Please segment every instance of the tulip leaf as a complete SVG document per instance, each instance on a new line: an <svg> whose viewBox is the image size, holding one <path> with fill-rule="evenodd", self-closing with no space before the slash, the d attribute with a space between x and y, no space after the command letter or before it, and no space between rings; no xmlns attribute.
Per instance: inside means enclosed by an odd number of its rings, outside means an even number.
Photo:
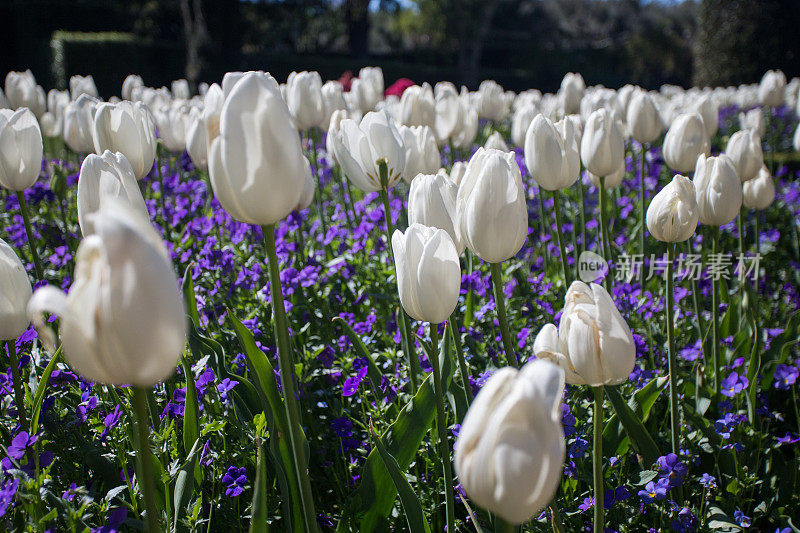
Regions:
<svg viewBox="0 0 800 533"><path fill-rule="evenodd" d="M388 528L386 521L395 503L396 491L393 481L377 450L373 449L368 455L361 474L361 482L345 509L336 531L344 532L358 529L363 532L384 531ZM432 377L430 373L421 384L416 394L401 410L396 419L379 438L388 453L394 457L401 472L406 471L416 455L425 436L431 427L435 417L436 405ZM443 389L448 389L454 369L448 356L450 335L446 335L440 357Z"/></svg>
<svg viewBox="0 0 800 533"><path fill-rule="evenodd" d="M180 520L185 513L191 499L193 493L195 472L198 459L196 458L199 448L200 440L195 440L193 444L187 453L188 455L187 459L179 471L176 479L173 497L174 514L173 521L173 531L188 531L188 528L181 525Z"/></svg>
<svg viewBox="0 0 800 533"><path fill-rule="evenodd" d="M200 322L192 277L192 275L195 263L190 263L186 268L182 281L182 292L186 311L195 328L200 328Z"/></svg>
<svg viewBox="0 0 800 533"><path fill-rule="evenodd" d="M777 365L785 363L791 351L792 347L800 342L800 331L797 330L800 326L800 311L797 311L788 317L784 331L771 340L769 348L762 357L762 367L766 369L762 372L761 389L768 389L771 385Z"/></svg>
<svg viewBox="0 0 800 533"><path fill-rule="evenodd" d="M342 328L350 339L359 355L367 361L367 375L377 400L382 397L380 389L380 385L383 379L383 374L377 366L373 358L360 337L344 319L340 317L334 317L333 322Z"/></svg>
<svg viewBox="0 0 800 533"><path fill-rule="evenodd" d="M370 424L370 431L375 446L383 463L389 474L399 495L406 517L410 531L417 532L430 532L430 527L426 519L419 499L405 476L400 470L399 466L395 458L387 452L380 439L374 432L371 421Z"/></svg>
<svg viewBox="0 0 800 533"><path fill-rule="evenodd" d="M661 454L657 445L645 427L642 420L642 416L636 413L624 400L615 386L604 387L607 396L611 404L635 451L644 458L644 464L649 465L655 462ZM660 393L660 388L656 387L657 392Z"/></svg>
<svg viewBox="0 0 800 533"><path fill-rule="evenodd" d="M295 531L303 531L303 523L304 515L301 503L301 497L294 472L294 463L289 441L289 422L276 380L274 369L266 355L256 345L253 335L229 309L228 314L244 351L250 371L255 380L256 390L262 404L263 411L268 422L270 431L270 452L275 462L278 478L287 512ZM307 451L300 469L307 469ZM301 449L306 450L307 443L303 437Z"/></svg>
<svg viewBox="0 0 800 533"><path fill-rule="evenodd" d="M263 447L257 438L257 469L252 502L252 516L249 529L249 533L265 533L268 531L267 517L267 510L268 506L267 497L267 474L266 461L264 458Z"/></svg>
<svg viewBox="0 0 800 533"><path fill-rule="evenodd" d="M199 409L197 392L191 367L185 357L181 361L182 368L186 379L186 392L183 425L183 441L184 451L187 455L199 435Z"/></svg>
<svg viewBox="0 0 800 533"><path fill-rule="evenodd" d="M46 367L38 383L34 396L30 433L34 434L38 432L38 428L39 420L46 390L50 377L55 369L57 364L62 358L62 348L59 347Z"/></svg>
<svg viewBox="0 0 800 533"><path fill-rule="evenodd" d="M651 409L659 396L668 380L666 376L655 378L634 393L628 401L628 405L635 414L641 419L642 423L647 422ZM604 445L604 449L615 450L615 455L623 455L628 451L630 444L630 440L627 436L625 430L619 421L619 418L615 413L606 424L603 433Z"/></svg>

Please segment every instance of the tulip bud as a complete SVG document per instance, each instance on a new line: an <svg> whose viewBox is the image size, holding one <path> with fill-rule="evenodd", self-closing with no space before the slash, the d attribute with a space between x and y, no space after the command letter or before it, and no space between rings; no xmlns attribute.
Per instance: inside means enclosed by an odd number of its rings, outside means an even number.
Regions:
<svg viewBox="0 0 800 533"><path fill-rule="evenodd" d="M187 151L195 167L199 169L207 169L208 149L207 131L203 119L203 114L200 109L193 107L190 111L186 134Z"/></svg>
<svg viewBox="0 0 800 533"><path fill-rule="evenodd" d="M467 163L460 161L456 161L453 165L450 171L449 177L456 185L460 186L461 181L466 171Z"/></svg>
<svg viewBox="0 0 800 533"><path fill-rule="evenodd" d="M762 210L770 206L774 200L775 194L775 188L773 179L770 175L766 166L762 166L761 170L755 179L747 181L742 185L743 189L743 202L745 206L751 209Z"/></svg>
<svg viewBox="0 0 800 533"><path fill-rule="evenodd" d="M726 147L725 152L730 158L741 182L745 182L756 177L763 164L763 152L761 146L761 139L751 130L741 130L734 133L730 138Z"/></svg>
<svg viewBox="0 0 800 533"><path fill-rule="evenodd" d="M607 176L618 170L621 161L624 161L624 139L621 125L606 108L592 112L585 126L581 144L581 158L587 170L599 176Z"/></svg>
<svg viewBox="0 0 800 533"><path fill-rule="evenodd" d="M122 84L121 95L124 100L128 100L130 101L134 100L133 96L134 92L137 88L143 88L144 84L143 80L140 75L133 74L129 74L125 79Z"/></svg>
<svg viewBox="0 0 800 533"><path fill-rule="evenodd" d="M189 106L176 100L169 105L162 107L154 113L155 122L157 126L159 138L166 149L171 152L180 153L186 150L186 137L187 125L189 121Z"/></svg>
<svg viewBox="0 0 800 533"><path fill-rule="evenodd" d="M203 114L203 121L205 125L207 144L209 148L213 140L217 138L219 134L220 122L221 113L225 98L223 91L218 84L214 83L209 88L204 97Z"/></svg>
<svg viewBox="0 0 800 533"><path fill-rule="evenodd" d="M454 135L461 119L462 110L459 95L454 85L449 82L441 82L436 84L435 91L435 131L437 139L441 144Z"/></svg>
<svg viewBox="0 0 800 533"><path fill-rule="evenodd" d="M93 135L95 114L100 102L95 98L86 94L82 94L77 100L67 105L64 111L63 131L63 138L68 147L75 152L83 154L94 151L94 142Z"/></svg>
<svg viewBox="0 0 800 533"><path fill-rule="evenodd" d="M79 223L84 237L95 232L92 223L94 219L93 214L100 210L104 203L110 198L126 202L130 205L132 210L149 220L149 214L131 166L125 156L119 152L115 153L106 150L102 155L90 154L84 159L80 170L77 189L77 207Z"/></svg>
<svg viewBox="0 0 800 533"><path fill-rule="evenodd" d="M346 110L347 106L344 95L342 84L337 81L332 80L325 83L321 89L324 111L324 116L320 126L327 130L331 121L332 114L338 110Z"/></svg>
<svg viewBox="0 0 800 533"><path fill-rule="evenodd" d="M583 79L581 75L576 73L567 73L562 80L559 92L559 96L562 102L564 113L566 115L579 113L581 101L586 87Z"/></svg>
<svg viewBox="0 0 800 533"><path fill-rule="evenodd" d="M715 157L707 157L701 154L698 158L693 181L699 213L699 222L706 225L719 226L725 225L735 219L739 212L742 203L741 184L731 161L725 154Z"/></svg>
<svg viewBox="0 0 800 533"><path fill-rule="evenodd" d="M309 160L304 156L306 171L304 175L304 185L303 190L294 211L301 211L307 209L311 204L313 200L316 188L316 181L313 176L313 175Z"/></svg>
<svg viewBox="0 0 800 533"><path fill-rule="evenodd" d="M407 126L428 126L433 128L435 124L436 114L435 108L436 104L434 97L433 90L427 82L420 86L413 86L409 87L404 91L400 100L399 115L400 123Z"/></svg>
<svg viewBox="0 0 800 533"><path fill-rule="evenodd" d="M527 237L528 222L527 209L520 171L513 153L483 148L479 148L470 160L459 186L456 205L457 217L457 231L471 251L485 261L492 263L498 263L513 257L521 248Z"/></svg>
<svg viewBox="0 0 800 533"><path fill-rule="evenodd" d="M766 126L765 124L764 117L760 108L755 108L745 113L739 113L739 122L742 129L748 129L753 131L756 136L763 138Z"/></svg>
<svg viewBox="0 0 800 533"><path fill-rule="evenodd" d="M603 182L605 189L612 189L621 185L626 172L624 161L616 171L609 175L604 177ZM599 189L601 185L601 176L598 176L588 171L587 173L590 183L595 187Z"/></svg>
<svg viewBox="0 0 800 533"><path fill-rule="evenodd" d="M347 110L335 110L331 116L327 129L326 140L326 151L328 155L329 161L338 163L335 152L335 145L334 140L335 136L339 134L341 123L344 119L348 118L348 114Z"/></svg>
<svg viewBox="0 0 800 533"><path fill-rule="evenodd" d="M461 285L460 262L454 243L445 230L414 223L403 233L396 229L392 237L392 245L397 275L397 280L401 303L408 314L416 320L438 324L448 319L457 305Z"/></svg>
<svg viewBox="0 0 800 533"><path fill-rule="evenodd" d="M174 98L178 99L187 100L191 98L191 93L188 81L185 79L179 79L177 80L173 80L171 84L171 92Z"/></svg>
<svg viewBox="0 0 800 533"><path fill-rule="evenodd" d="M653 99L649 93L643 90L635 90L631 97L627 108L626 119L629 130L632 138L641 143L650 143L656 140L661 134L663 130L663 125Z"/></svg>
<svg viewBox="0 0 800 533"><path fill-rule="evenodd" d="M32 72L29 69L24 72L8 72L5 81L6 96L10 107L15 110L26 106L37 117L43 115L46 110L46 98L43 88L37 84Z"/></svg>
<svg viewBox="0 0 800 533"><path fill-rule="evenodd" d="M455 447L454 465L457 476L468 496L477 504L513 524L523 523L534 517L552 500L561 478L565 454L565 446L560 407L564 386L564 372L553 364L540 360L531 360L519 370L508 367L496 371L487 381L470 406L464 418Z"/></svg>
<svg viewBox="0 0 800 533"><path fill-rule="evenodd" d="M363 67L359 72L358 78L362 81L364 85L365 95L367 99L367 108L361 110L365 113L373 109L383 98L385 85L383 72L381 67Z"/></svg>
<svg viewBox="0 0 800 533"><path fill-rule="evenodd" d="M524 145L527 131L535 116L540 114L539 110L533 105L526 105L515 112L512 119L511 134L511 139L516 146L521 147Z"/></svg>
<svg viewBox="0 0 800 533"><path fill-rule="evenodd" d="M145 105L140 102L135 103L124 101L117 104L104 103L97 107L93 124L93 141L95 153L101 154L107 150L122 153L129 162L137 179L141 179L151 171L156 155L156 145L155 124L149 111Z"/></svg>
<svg viewBox="0 0 800 533"><path fill-rule="evenodd" d="M635 346L630 329L605 288L595 283L587 284L581 281L575 281L570 286L565 297L565 306L562 312L556 336L554 325L547 325L540 332L534 342L534 351L537 358L550 360L565 369L567 383L594 386L615 385L626 381L633 370L635 359Z"/></svg>
<svg viewBox="0 0 800 533"><path fill-rule="evenodd" d="M796 151L800 152L800 125L798 125L793 137L793 146L795 150Z"/></svg>
<svg viewBox="0 0 800 533"><path fill-rule="evenodd" d="M542 188L549 191L553 191L569 187L577 181L579 170L576 135L571 121L562 121L559 126L570 138L569 148L561 133L553 123L543 115L539 114L533 119L526 135L525 148L525 161L532 178Z"/></svg>
<svg viewBox="0 0 800 533"><path fill-rule="evenodd" d="M503 152L508 152L510 151L502 135L498 132L494 131L487 139L484 145L484 148L489 149L494 149L499 150Z"/></svg>
<svg viewBox="0 0 800 533"><path fill-rule="evenodd" d="M405 150L403 140L394 123L386 111L367 113L358 125L353 119L343 119L338 132L333 139L336 158L348 179L357 187L363 191L370 192L382 189L377 161L383 158L387 160L388 174L388 187L394 186L403 174L405 166Z"/></svg>
<svg viewBox="0 0 800 533"><path fill-rule="evenodd" d="M646 223L648 230L653 237L660 241L669 243L682 242L688 239L694 234L699 218L699 213L694 186L689 179L681 175L675 175L672 181L663 188L652 200L648 208L646 216Z"/></svg>
<svg viewBox="0 0 800 533"><path fill-rule="evenodd" d="M186 342L186 318L182 299L177 289L177 282L167 250L154 228L125 203L111 200L91 217L96 233L85 238L78 247L73 283L68 295L53 286L47 286L36 290L28 305L28 314L47 345L53 350L54 335L46 326L43 314L47 312L60 315L59 327L65 359L75 370L88 379L111 385L127 384L148 387L167 378L174 370Z"/></svg>
<svg viewBox="0 0 800 533"><path fill-rule="evenodd" d="M77 75L72 75L69 81L70 94L73 101L77 100L82 94L86 94L97 99L99 96L93 77L90 75L85 76Z"/></svg>
<svg viewBox="0 0 800 533"><path fill-rule="evenodd" d="M407 183L411 183L418 174L433 174L441 167L441 158L433 132L429 126L416 126L412 127L400 126L399 130L405 150L405 164L403 178Z"/></svg>
<svg viewBox="0 0 800 533"><path fill-rule="evenodd" d="M698 155L709 153L710 141L701 116L697 113L687 113L679 116L673 121L665 137L663 145L663 156L668 165L677 172L690 172L694 169Z"/></svg>
<svg viewBox="0 0 800 533"><path fill-rule="evenodd" d="M470 147L477 134L478 128L478 112L470 105L460 98L460 105L459 120L452 137L452 143L453 147L461 149Z"/></svg>
<svg viewBox="0 0 800 533"><path fill-rule="evenodd" d="M786 86L786 76L781 70L770 70L765 73L760 82L758 89L758 98L760 103L764 106L775 107L782 105L784 98L784 94Z"/></svg>
<svg viewBox="0 0 800 533"><path fill-rule="evenodd" d="M718 130L718 124L719 110L717 105L710 94L706 94L700 98L694 105L694 109L702 118L706 132L709 138L713 136Z"/></svg>
<svg viewBox="0 0 800 533"><path fill-rule="evenodd" d="M251 72L244 75L230 91L221 110L220 134L211 145L208 164L212 187L223 208L237 220L251 224L268 225L273 224L285 217L297 206L304 187L306 167L297 131L292 124L288 108L281 97L277 83L267 74Z"/></svg>
<svg viewBox="0 0 800 533"><path fill-rule="evenodd" d="M4 240L0 239L0 340L12 340L17 338L27 329L29 321L25 310L32 293L32 288L23 264L15 252Z"/></svg>
<svg viewBox="0 0 800 533"><path fill-rule="evenodd" d="M465 245L456 230L456 211L455 207L458 189L458 185L449 178L442 168L435 174L419 174L411 183L408 200L408 219L410 224L416 223L445 230L451 238L459 255L464 251Z"/></svg>
<svg viewBox="0 0 800 533"><path fill-rule="evenodd" d="M0 186L17 191L22 191L32 186L37 180L41 171L43 152L43 142L39 125L33 113L28 108L21 108L14 111L0 108Z"/></svg>
<svg viewBox="0 0 800 533"><path fill-rule="evenodd" d="M322 126L325 116L325 109L322 94L322 83L319 72L292 72L287 79L286 90L286 102L297 129L304 132L314 127Z"/></svg>

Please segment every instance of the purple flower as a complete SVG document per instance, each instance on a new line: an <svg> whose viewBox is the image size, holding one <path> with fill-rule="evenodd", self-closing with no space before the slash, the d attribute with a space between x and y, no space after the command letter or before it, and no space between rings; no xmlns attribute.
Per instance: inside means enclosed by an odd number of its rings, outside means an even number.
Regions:
<svg viewBox="0 0 800 533"><path fill-rule="evenodd" d="M734 513L734 519L741 527L746 528L750 527L752 523L751 518L745 515L741 510L737 509Z"/></svg>
<svg viewBox="0 0 800 533"><path fill-rule="evenodd" d="M646 484L644 489L639 491L638 494L644 503L650 503L665 499L669 486L669 480L665 478L661 478L657 482L651 481Z"/></svg>
<svg viewBox="0 0 800 533"><path fill-rule="evenodd" d="M112 429L118 424L120 417L122 413L119 405L116 405L114 411L106 415L103 422L105 427L101 435L101 440L104 441L111 429Z"/></svg>
<svg viewBox="0 0 800 533"><path fill-rule="evenodd" d="M244 486L247 482L246 468L240 467L230 466L221 481L226 487L226 495L229 497L234 497L240 495L244 490Z"/></svg>
<svg viewBox="0 0 800 533"><path fill-rule="evenodd" d="M350 437L352 434L353 423L346 417L338 417L333 420L331 426L334 431L338 437L343 438Z"/></svg>
<svg viewBox="0 0 800 533"><path fill-rule="evenodd" d="M680 486L683 482L683 478L687 472L687 467L679 459L677 455L673 453L668 454L658 458L657 462L659 471L661 472L662 476L668 480L670 488Z"/></svg>
<svg viewBox="0 0 800 533"><path fill-rule="evenodd" d="M721 383L722 394L729 397L732 397L739 393L747 387L749 383L748 379L744 376L740 376L737 372L733 371Z"/></svg>
<svg viewBox="0 0 800 533"><path fill-rule="evenodd" d="M18 488L19 480L15 478L10 479L0 487L0 517L4 516L9 508L12 504Z"/></svg>
<svg viewBox="0 0 800 533"><path fill-rule="evenodd" d="M347 378L343 386L343 396L348 397L354 395L357 391L360 384L362 380L366 377L367 373L368 367L364 366L357 370L357 374L353 376Z"/></svg>
<svg viewBox="0 0 800 533"><path fill-rule="evenodd" d="M217 389L223 402L227 404L229 401L228 395L227 393L233 389L239 382L235 380L231 380L230 378L225 378L218 386L217 384Z"/></svg>
<svg viewBox="0 0 800 533"><path fill-rule="evenodd" d="M715 477L710 475L707 473L703 473L699 483L708 488L716 488L716 482Z"/></svg>
<svg viewBox="0 0 800 533"><path fill-rule="evenodd" d="M774 385L776 389L787 390L796 383L799 372L797 367L783 364L777 364L774 375L775 383Z"/></svg>
<svg viewBox="0 0 800 533"><path fill-rule="evenodd" d="M590 509L594 506L594 501L593 497L587 497L583 499L583 502L579 506L579 510L580 512L584 512Z"/></svg>
<svg viewBox="0 0 800 533"><path fill-rule="evenodd" d="M788 444L793 444L799 441L800 441L800 438L795 437L794 435L788 432L782 437L777 437L777 441L779 445Z"/></svg>

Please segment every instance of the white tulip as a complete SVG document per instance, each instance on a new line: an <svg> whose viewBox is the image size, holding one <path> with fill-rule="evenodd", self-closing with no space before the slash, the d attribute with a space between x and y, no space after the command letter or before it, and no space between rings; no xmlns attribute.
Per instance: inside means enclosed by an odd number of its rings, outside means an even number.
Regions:
<svg viewBox="0 0 800 533"><path fill-rule="evenodd" d="M134 100L134 91L138 88L143 88L144 84L143 80L140 75L133 74L129 74L123 82L121 91L121 95L124 100Z"/></svg>
<svg viewBox="0 0 800 533"><path fill-rule="evenodd" d="M409 126L427 126L431 128L435 127L436 117L436 103L432 87L426 82L421 86L413 86L409 87L404 91L400 100L399 109L399 122L404 125Z"/></svg>
<svg viewBox="0 0 800 533"><path fill-rule="evenodd" d="M323 102L321 77L317 71L310 72L305 71L301 72L292 72L287 79L286 90L286 102L295 124L300 131L305 131L315 127L322 127L325 117L325 107Z"/></svg>
<svg viewBox="0 0 800 533"><path fill-rule="evenodd" d="M203 112L199 109L194 107L190 109L189 120L187 121L186 140L186 149L195 167L199 169L206 169L208 157L208 141L207 132L203 118Z"/></svg>
<svg viewBox="0 0 800 533"><path fill-rule="evenodd" d="M436 174L419 174L411 183L408 200L408 216L409 224L416 223L445 230L451 238L459 255L464 251L465 245L456 228L456 202L458 190L458 185L446 175L444 169L440 169Z"/></svg>
<svg viewBox="0 0 800 533"><path fill-rule="evenodd" d="M562 101L563 110L566 115L579 113L581 101L586 87L583 79L581 75L577 73L567 73L562 80L559 92L559 96Z"/></svg>
<svg viewBox="0 0 800 533"><path fill-rule="evenodd" d="M585 125L581 143L581 158L587 170L599 176L607 176L618 170L621 161L624 161L624 138L621 124L607 109L603 108L592 112Z"/></svg>
<svg viewBox="0 0 800 533"><path fill-rule="evenodd" d="M208 163L212 187L221 205L236 220L252 224L271 225L287 216L298 205L305 183L306 161L303 155L297 131L292 124L288 108L281 97L277 84L269 74L250 72L239 79L226 98L221 112L220 134L211 144Z"/></svg>
<svg viewBox="0 0 800 533"><path fill-rule="evenodd" d="M37 84L32 72L29 69L24 72L16 72L12 71L8 73L5 79L5 94L11 109L18 109L22 107L28 107L37 118L44 114L46 110L46 97L43 88Z"/></svg>
<svg viewBox="0 0 800 533"><path fill-rule="evenodd" d="M562 312L556 336L554 325L547 325L541 330L534 343L534 351L537 358L550 360L565 369L567 383L592 386L615 385L627 380L635 365L635 346L630 329L605 288L595 283L587 284L581 281L575 281L570 286L565 297L565 306Z"/></svg>
<svg viewBox="0 0 800 533"><path fill-rule="evenodd" d="M94 151L94 119L97 108L101 102L95 98L86 94L82 94L79 98L65 107L63 126L64 130L63 135L64 140L68 147L75 152L83 154Z"/></svg>
<svg viewBox="0 0 800 533"><path fill-rule="evenodd" d="M324 116L320 126L327 130L330 124L333 113L338 110L346 110L347 106L342 85L338 81L332 80L326 82L321 89L324 111Z"/></svg>
<svg viewBox="0 0 800 533"><path fill-rule="evenodd" d="M452 166L450 172L449 177L456 185L460 185L462 179L466 172L467 165L468 164L462 161L456 161Z"/></svg>
<svg viewBox="0 0 800 533"><path fill-rule="evenodd" d="M762 210L770 206L774 200L775 194L775 187L773 179L770 175L766 166L762 166L761 170L756 178L748 181L743 184L743 202L745 206L751 209Z"/></svg>
<svg viewBox="0 0 800 533"><path fill-rule="evenodd" d="M721 226L726 224L735 219L739 212L742 202L741 182L740 182L730 158L723 154L716 157L707 157L701 154L698 158L693 181L699 213L699 222L706 225Z"/></svg>
<svg viewBox="0 0 800 533"><path fill-rule="evenodd" d="M560 126L569 137L570 141L568 145L559 129L547 118L539 113L532 121L527 131L525 143L525 159L529 172L536 183L542 188L549 191L553 191L569 187L578 180L579 166L577 154L577 141L572 122L567 120L561 122Z"/></svg>
<svg viewBox="0 0 800 533"><path fill-rule="evenodd" d="M219 134L220 122L221 113L225 98L222 88L218 84L214 83L208 89L204 97L203 112L203 121L205 125L208 147L210 147L213 140L217 138Z"/></svg>
<svg viewBox="0 0 800 533"><path fill-rule="evenodd" d="M524 145L527 132L534 118L540 113L536 106L532 105L527 105L520 108L514 113L512 120L511 133L511 140L517 147L521 147Z"/></svg>
<svg viewBox="0 0 800 533"><path fill-rule="evenodd" d="M94 233L93 216L110 199L127 202L133 210L145 219L149 221L149 214L140 190L133 170L129 162L122 153L116 153L106 150L102 155L90 154L84 160L80 169L77 190L77 209L80 228L84 236Z"/></svg>
<svg viewBox="0 0 800 533"><path fill-rule="evenodd" d="M710 94L706 94L700 98L694 105L694 111L701 115L706 132L709 138L713 136L718 130L718 125L719 109L717 105Z"/></svg>
<svg viewBox="0 0 800 533"><path fill-rule="evenodd" d="M513 524L520 524L536 516L552 500L561 478L565 456L565 446L560 407L564 386L564 372L552 363L534 359L518 370L508 367L496 371L487 381L470 406L462 423L456 443L454 463L457 476L468 496L477 504Z"/></svg>
<svg viewBox="0 0 800 533"><path fill-rule="evenodd" d="M784 98L784 93L787 82L785 74L779 70L769 70L763 76L758 87L758 100L762 105L772 107L777 107L783 104Z"/></svg>
<svg viewBox="0 0 800 533"><path fill-rule="evenodd" d="M675 175L672 181L663 188L651 201L646 214L646 223L648 230L653 237L662 242L673 243L686 241L694 234L699 218L699 213L694 186L689 179L681 175Z"/></svg>
<svg viewBox="0 0 800 533"><path fill-rule="evenodd" d="M416 320L438 324L448 319L458 303L461 281L459 255L451 238L445 230L414 223L404 232L396 230L392 236L392 245L397 275L397 280L401 303L408 314Z"/></svg>
<svg viewBox="0 0 800 533"><path fill-rule="evenodd" d="M361 111L365 113L373 109L383 99L385 86L383 72L380 67L363 67L359 72L358 78L364 83L365 95L367 99L367 108Z"/></svg>
<svg viewBox="0 0 800 533"><path fill-rule="evenodd" d="M416 126L410 127L400 125L399 130L405 150L405 164L403 178L407 183L411 183L418 174L431 174L437 172L441 165L441 158L433 131L427 126Z"/></svg>
<svg viewBox="0 0 800 533"><path fill-rule="evenodd" d="M78 99L83 93L93 97L98 98L99 94L92 76L90 75L85 76L77 75L73 75L69 81L71 99L74 101Z"/></svg>
<svg viewBox="0 0 800 533"><path fill-rule="evenodd" d="M304 185L303 190L294 211L301 211L308 208L312 203L316 189L316 180L314 179L310 163L306 157L304 157L306 170L304 174Z"/></svg>
<svg viewBox="0 0 800 533"><path fill-rule="evenodd" d="M729 156L740 180L745 182L756 177L763 164L763 152L761 146L761 140L753 130L741 130L734 133L730 138L725 150L725 154Z"/></svg>
<svg viewBox="0 0 800 533"><path fill-rule="evenodd" d="M15 252L4 240L0 239L0 340L13 340L20 336L27 328L29 324L26 308L32 293L31 285L23 264Z"/></svg>
<svg viewBox="0 0 800 533"><path fill-rule="evenodd" d="M126 204L110 201L92 216L95 233L85 238L78 247L73 282L68 295L51 285L36 290L28 305L28 315L51 350L54 346L54 335L47 327L43 314L47 312L59 315L59 327L65 360L79 373L87 379L110 385L129 384L148 388L172 374L186 343L186 320L184 308L167 250L153 227Z"/></svg>
<svg viewBox="0 0 800 533"><path fill-rule="evenodd" d="M632 138L641 143L650 143L656 140L661 134L663 130L663 124L652 97L648 92L641 90L636 90L632 95L627 109L626 118L627 125Z"/></svg>
<svg viewBox="0 0 800 533"><path fill-rule="evenodd" d="M678 172L691 172L694 168L699 154L708 154L710 147L710 140L701 115L697 113L687 113L679 116L673 121L668 130L663 143L663 156L669 167Z"/></svg>
<svg viewBox="0 0 800 533"><path fill-rule="evenodd" d="M366 192L379 191L382 187L379 174L378 160L386 158L388 169L388 187L392 187L403 175L405 164L405 150L403 140L397 128L387 112L368 112L358 125L353 119L342 119L338 133L333 138L336 158L348 179L358 188Z"/></svg>
<svg viewBox="0 0 800 533"><path fill-rule="evenodd" d="M793 137L793 146L795 150L796 151L800 152L800 125L798 125Z"/></svg>
<svg viewBox="0 0 800 533"><path fill-rule="evenodd" d="M22 191L32 186L37 180L41 172L43 152L43 142L40 127L33 113L28 108L20 108L15 111L7 109L0 109L0 186L11 190Z"/></svg>
<svg viewBox="0 0 800 533"><path fill-rule="evenodd" d="M455 133L461 119L462 109L461 103L458 92L453 84L449 82L441 82L436 84L435 91L435 132L439 143L443 143L452 137Z"/></svg>
<svg viewBox="0 0 800 533"><path fill-rule="evenodd" d="M603 184L606 189L612 189L621 185L626 172L626 167L624 161L623 161L619 168L614 172L608 176L604 176ZM601 177L587 171L587 173L590 183L595 187L599 189L601 182Z"/></svg>
<svg viewBox="0 0 800 533"><path fill-rule="evenodd" d="M505 152L510 152L509 148L502 135L498 132L494 131L487 139L484 145L484 148L489 149L494 149L499 150Z"/></svg>
<svg viewBox="0 0 800 533"><path fill-rule="evenodd" d="M478 113L479 117L498 122L503 120L508 113L510 104L505 97L505 93L502 87L493 80L483 80L480 85L477 94Z"/></svg>
<svg viewBox="0 0 800 533"><path fill-rule="evenodd" d="M513 257L521 248L527 238L528 220L527 209L520 171L513 153L479 148L469 161L464 175L460 182L456 203L457 219L457 230L468 248L483 260L492 263L498 263Z"/></svg>
<svg viewBox="0 0 800 533"><path fill-rule="evenodd" d="M763 137L766 130L766 126L761 108L755 108L745 113L739 113L739 121L741 129L748 129L753 131L759 138Z"/></svg>
<svg viewBox="0 0 800 533"><path fill-rule="evenodd" d="M177 80L173 80L171 84L171 92L174 98L178 99L187 100L191 97L191 93L188 81L185 79L179 79Z"/></svg>
<svg viewBox="0 0 800 533"><path fill-rule="evenodd" d="M121 152L130 163L137 178L141 179L151 171L156 155L156 146L155 123L147 107L140 102L123 101L117 104L104 103L97 107L93 123L93 141L95 153L101 154L107 150L114 152Z"/></svg>
<svg viewBox="0 0 800 533"><path fill-rule="evenodd" d="M460 105L459 120L452 136L452 146L459 149L469 148L475 139L478 129L478 112L460 96Z"/></svg>
<svg viewBox="0 0 800 533"><path fill-rule="evenodd" d="M190 108L188 105L176 99L172 104L161 108L154 113L154 117L158 130L158 134L159 138L166 149L171 152L180 153L186 150L186 136L187 126L190 120L189 114Z"/></svg>

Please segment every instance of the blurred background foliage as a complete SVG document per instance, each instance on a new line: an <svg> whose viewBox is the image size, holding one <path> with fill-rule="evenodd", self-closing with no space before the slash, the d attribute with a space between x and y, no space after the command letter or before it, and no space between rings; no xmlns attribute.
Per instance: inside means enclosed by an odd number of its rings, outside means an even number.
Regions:
<svg viewBox="0 0 800 533"><path fill-rule="evenodd" d="M43 85L63 87L71 74L93 74L102 95L118 94L121 81L127 73L139 72L150 86L168 84L179 72L193 83L219 80L226 70L264 69L283 79L291 70L318 69L325 78L335 78L368 64L381 64L388 83L405 76L417 82L447 79L474 88L481 79L493 78L511 90L534 87L553 92L566 71L581 71L588 83L617 87L628 82L655 89L663 83L713 85L755 82L767 68L783 68L790 76L800 73L800 1L792 0L330 0L5 0L0 5L0 20L7 21L0 35L0 72L30 68Z"/></svg>

